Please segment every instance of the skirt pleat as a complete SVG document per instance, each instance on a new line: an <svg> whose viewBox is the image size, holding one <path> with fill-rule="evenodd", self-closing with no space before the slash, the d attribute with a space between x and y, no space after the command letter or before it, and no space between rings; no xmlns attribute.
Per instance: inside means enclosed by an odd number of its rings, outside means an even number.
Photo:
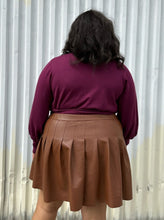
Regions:
<svg viewBox="0 0 164 220"><path fill-rule="evenodd" d="M115 115L108 115L104 116L98 115L93 116L87 115L72 115L55 113L50 116L45 125L43 133L39 141L35 155L31 166L30 179L33 180L33 188L43 189L45 203L46 202L57 201L70 201L70 211L77 211L81 209L83 205L90 206L96 205L97 201L104 202L111 208L122 206L122 200L132 200L132 183L130 162L123 135L121 124Z"/></svg>

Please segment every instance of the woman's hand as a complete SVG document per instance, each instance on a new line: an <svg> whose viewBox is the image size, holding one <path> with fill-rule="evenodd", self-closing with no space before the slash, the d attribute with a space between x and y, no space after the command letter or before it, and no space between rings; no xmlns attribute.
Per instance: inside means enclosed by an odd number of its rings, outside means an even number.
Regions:
<svg viewBox="0 0 164 220"><path fill-rule="evenodd" d="M33 158L34 160L35 153L33 153Z"/></svg>

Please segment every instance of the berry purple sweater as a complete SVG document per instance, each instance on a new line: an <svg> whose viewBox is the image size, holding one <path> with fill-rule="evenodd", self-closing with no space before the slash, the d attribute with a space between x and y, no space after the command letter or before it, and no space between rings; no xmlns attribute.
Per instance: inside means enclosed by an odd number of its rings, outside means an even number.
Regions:
<svg viewBox="0 0 164 220"><path fill-rule="evenodd" d="M32 107L29 122L29 133L33 141L33 153L35 153L40 138L43 132L44 126L49 116L49 112L72 114L116 114L121 123L123 128L123 132L126 144L128 144L130 139L134 138L136 136L138 129L138 115L137 100L134 82L131 74L124 64L122 69L118 67L116 61L111 61L110 63L101 65L93 69L92 65L83 63L75 64L71 63L77 59L72 53L68 54L64 54L54 58L49 61L42 71L39 77L36 88Z"/></svg>

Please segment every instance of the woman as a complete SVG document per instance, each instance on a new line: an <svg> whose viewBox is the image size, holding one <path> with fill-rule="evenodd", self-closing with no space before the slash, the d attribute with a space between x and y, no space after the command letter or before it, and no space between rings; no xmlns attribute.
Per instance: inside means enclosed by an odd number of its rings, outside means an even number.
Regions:
<svg viewBox="0 0 164 220"><path fill-rule="evenodd" d="M112 22L101 13L93 10L89 10L79 15L73 23L67 40L63 50L63 54L52 59L45 67L39 77L36 89L29 122L29 131L30 135L33 140L33 154L35 155L31 167L30 178L33 182L33 188L40 189L37 206L32 219L35 220L50 220L56 217L58 208L61 206L63 201L69 201L71 211L76 211L81 210L82 216L84 220L102 220L106 219L106 205L113 208L122 206L122 200L132 200L132 184L130 163L126 146L132 138L136 136L138 128L138 116L136 92L133 80L131 75L124 63L124 57L120 55L119 48L119 41L115 35Z"/></svg>

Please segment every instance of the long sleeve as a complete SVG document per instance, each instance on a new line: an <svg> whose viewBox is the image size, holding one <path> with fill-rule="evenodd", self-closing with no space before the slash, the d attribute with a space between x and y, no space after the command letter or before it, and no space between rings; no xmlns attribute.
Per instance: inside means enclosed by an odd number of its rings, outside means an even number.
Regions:
<svg viewBox="0 0 164 220"><path fill-rule="evenodd" d="M118 119L120 120L123 127L123 132L126 144L127 145L129 144L129 140L134 138L137 134L138 130L138 112L137 99L135 87L133 79L131 73L130 73L127 68L125 73L124 80L124 89L118 100Z"/></svg>
<svg viewBox="0 0 164 220"><path fill-rule="evenodd" d="M48 119L49 111L51 108L53 97L51 89L51 78L52 74L51 69L51 63L49 62L44 68L41 73L38 80L36 88L33 102L30 116L28 130L29 128L29 133L33 141L33 153L37 152L36 151L37 145L41 136L43 132L44 125L47 119Z"/></svg>

